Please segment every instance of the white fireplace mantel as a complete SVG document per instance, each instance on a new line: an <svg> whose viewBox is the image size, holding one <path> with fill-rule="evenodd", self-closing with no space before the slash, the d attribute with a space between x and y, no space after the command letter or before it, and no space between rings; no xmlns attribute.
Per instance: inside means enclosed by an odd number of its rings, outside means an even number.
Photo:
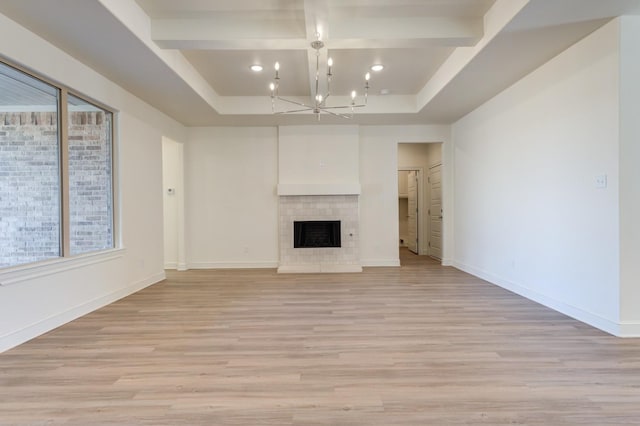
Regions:
<svg viewBox="0 0 640 426"><path fill-rule="evenodd" d="M316 195L361 195L361 185L358 183L337 183L315 184L293 183L280 183L277 187L277 195L282 196L293 196Z"/></svg>

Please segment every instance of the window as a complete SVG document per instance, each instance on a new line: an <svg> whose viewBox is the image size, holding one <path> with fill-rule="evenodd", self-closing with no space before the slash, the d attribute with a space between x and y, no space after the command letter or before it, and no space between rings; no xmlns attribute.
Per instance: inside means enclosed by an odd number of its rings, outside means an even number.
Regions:
<svg viewBox="0 0 640 426"><path fill-rule="evenodd" d="M77 97L68 95L68 169L69 183L70 249L72 255L105 249L113 247L112 192L112 173L111 144L112 113L91 104Z"/></svg>
<svg viewBox="0 0 640 426"><path fill-rule="evenodd" d="M66 88L61 88L0 62L0 268L80 254L114 247L113 232L112 144L113 113L67 92Z"/></svg>
<svg viewBox="0 0 640 426"><path fill-rule="evenodd" d="M59 90L54 87L0 63L0 267L9 266L57 257L61 255L60 208L60 151L58 121Z"/></svg>

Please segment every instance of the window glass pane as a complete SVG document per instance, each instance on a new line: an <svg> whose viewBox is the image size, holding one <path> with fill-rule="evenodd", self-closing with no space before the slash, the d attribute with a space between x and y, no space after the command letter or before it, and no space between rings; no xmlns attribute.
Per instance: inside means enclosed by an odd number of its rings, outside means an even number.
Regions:
<svg viewBox="0 0 640 426"><path fill-rule="evenodd" d="M56 88L0 62L0 267L12 266L61 256L60 174L59 157L58 108L59 92Z"/></svg>
<svg viewBox="0 0 640 426"><path fill-rule="evenodd" d="M71 255L79 254L113 247L112 161L112 113L104 110L74 96L68 95L68 105L69 183L70 243Z"/></svg>

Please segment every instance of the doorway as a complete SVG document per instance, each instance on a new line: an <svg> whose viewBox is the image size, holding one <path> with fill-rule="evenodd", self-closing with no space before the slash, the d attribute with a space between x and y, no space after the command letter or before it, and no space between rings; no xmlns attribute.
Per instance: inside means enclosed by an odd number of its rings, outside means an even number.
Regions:
<svg viewBox="0 0 640 426"><path fill-rule="evenodd" d="M409 251L417 255L422 254L423 249L422 245L424 240L421 236L422 230L427 225L424 220L424 216L421 211L424 207L423 192L423 170L420 168L400 168L398 171L398 196L399 228L399 246L407 248Z"/></svg>
<svg viewBox="0 0 640 426"><path fill-rule="evenodd" d="M420 223L420 202L421 170L416 169L412 170L399 170L398 173L399 230L400 242L400 247L405 247L415 254L419 254L420 239L419 238L419 231L422 226Z"/></svg>
<svg viewBox="0 0 640 426"><path fill-rule="evenodd" d="M183 144L163 136L162 141L163 184L164 258L164 269L187 270L185 255L184 234L184 179L183 164L184 148Z"/></svg>
<svg viewBox="0 0 640 426"><path fill-rule="evenodd" d="M398 210L399 246L415 255L430 256L438 260L442 260L443 244L442 231L443 227L442 192L442 143L398 143Z"/></svg>

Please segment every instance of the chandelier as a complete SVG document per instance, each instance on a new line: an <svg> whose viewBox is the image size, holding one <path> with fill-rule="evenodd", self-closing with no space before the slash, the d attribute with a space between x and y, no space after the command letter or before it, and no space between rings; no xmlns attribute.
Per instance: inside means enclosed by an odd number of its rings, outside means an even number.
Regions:
<svg viewBox="0 0 640 426"><path fill-rule="evenodd" d="M320 51L324 46L319 33L316 34L317 39L310 44L316 53L315 92L311 100L311 104L308 104L279 96L279 87L280 79L279 74L280 66L278 62L275 63L275 79L270 85L271 95L272 111L275 115L310 111L316 115L319 122L320 120L320 114L325 113L347 119L352 119L355 108L361 108L367 105L369 85L370 73L366 73L365 77L364 92L360 102L357 102L357 93L354 89L351 93L351 103L342 105L328 105L327 100L331 95L331 84L333 60L328 58L327 63L326 84L327 90L325 94L320 93ZM298 106L294 109L277 109L276 104L278 101ZM346 113L334 111L339 110L346 111Z"/></svg>

